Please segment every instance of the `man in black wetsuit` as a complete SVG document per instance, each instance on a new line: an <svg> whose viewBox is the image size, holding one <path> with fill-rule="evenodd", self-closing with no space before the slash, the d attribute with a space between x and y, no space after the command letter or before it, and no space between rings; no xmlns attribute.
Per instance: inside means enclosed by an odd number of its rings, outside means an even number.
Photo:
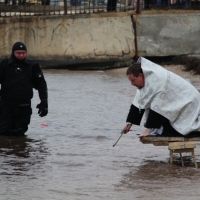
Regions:
<svg viewBox="0 0 200 200"><path fill-rule="evenodd" d="M27 59L26 58L27 54L27 50L25 45L21 42L17 42L13 45L11 57L5 59L1 61L0 66L0 82L1 86L0 113L0 135L23 135L28 130L28 126L30 122L32 111L31 104L31 100L33 96L33 88L38 90L39 97L41 101L37 106L39 110L38 113L40 117L46 116L48 112L48 106L47 85L45 79L38 63L35 63Z"/></svg>

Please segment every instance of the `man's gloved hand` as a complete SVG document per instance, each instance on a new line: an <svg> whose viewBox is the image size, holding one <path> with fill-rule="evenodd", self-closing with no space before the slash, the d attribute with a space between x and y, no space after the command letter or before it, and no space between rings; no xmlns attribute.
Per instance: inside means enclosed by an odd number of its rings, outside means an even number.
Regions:
<svg viewBox="0 0 200 200"><path fill-rule="evenodd" d="M42 100L40 101L42 102L35 107L39 109L38 112L39 116L42 117L46 116L48 113L48 104L47 100Z"/></svg>

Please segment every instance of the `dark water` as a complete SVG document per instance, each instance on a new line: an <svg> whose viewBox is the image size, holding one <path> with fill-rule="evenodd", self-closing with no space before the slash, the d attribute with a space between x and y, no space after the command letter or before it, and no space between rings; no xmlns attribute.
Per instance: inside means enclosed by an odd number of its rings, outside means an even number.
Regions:
<svg viewBox="0 0 200 200"><path fill-rule="evenodd" d="M89 72L57 70L44 70L49 90L49 115L44 118L40 118L37 114L36 106L39 101L36 90L32 103L33 111L32 120L26 137L19 138L15 137L1 137L0 142L0 158L1 164L0 173L1 177L0 186L0 200L16 199L25 200L29 199L34 200L61 200L65 199L70 200L86 200L113 199L111 200L154 199L164 200L168 199L195 200L200 200L200 169L195 169L190 154L183 154L186 167L181 167L181 162L177 156L173 165L169 164L169 153L167 147L156 147L150 144L141 144L136 134L143 132L143 127L132 126L132 131L128 134L123 136L114 148L112 146L119 136L121 130L125 124L126 117L135 92L135 87L131 86L124 74L125 70L97 71ZM197 161L200 168L200 146L198 143L195 152ZM195 77L194 79L196 86L200 85ZM48 126L41 126L44 122Z"/></svg>

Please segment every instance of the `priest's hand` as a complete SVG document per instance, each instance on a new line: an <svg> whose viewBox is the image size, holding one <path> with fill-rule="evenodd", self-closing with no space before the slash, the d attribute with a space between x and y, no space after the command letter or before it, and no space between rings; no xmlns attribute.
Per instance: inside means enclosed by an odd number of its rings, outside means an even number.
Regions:
<svg viewBox="0 0 200 200"><path fill-rule="evenodd" d="M122 133L127 134L125 133L129 132L132 125L131 123L127 123L125 127L123 128Z"/></svg>
<svg viewBox="0 0 200 200"><path fill-rule="evenodd" d="M150 134L150 130L148 129L146 129L143 133L138 136L138 138L144 137L149 135Z"/></svg>

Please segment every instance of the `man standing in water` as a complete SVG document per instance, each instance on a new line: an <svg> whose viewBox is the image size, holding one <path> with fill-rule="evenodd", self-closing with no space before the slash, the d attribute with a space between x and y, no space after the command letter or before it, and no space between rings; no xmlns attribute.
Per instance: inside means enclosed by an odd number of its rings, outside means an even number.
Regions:
<svg viewBox="0 0 200 200"><path fill-rule="evenodd" d="M32 111L31 104L31 100L33 96L33 88L37 89L40 97L41 103L37 105L38 111L39 116L42 117L46 116L48 112L48 106L47 85L42 72L38 64L26 59L27 54L27 50L25 45L21 42L17 42L13 45L11 57L5 59L1 61L0 66L0 82L1 86L0 113L0 135L23 135L28 130L28 126L30 122Z"/></svg>
<svg viewBox="0 0 200 200"><path fill-rule="evenodd" d="M171 136L186 136L191 133L194 135L200 135L200 95L197 89L187 81L179 76L150 61L146 59L141 57L138 62L134 64L127 69L127 76L133 86L137 87L136 94L129 111L127 118L127 124L124 128L124 132L127 133L129 130L132 124L139 125L144 114L145 121L144 126L148 129L138 136L141 137L151 135L159 135L168 137Z"/></svg>

